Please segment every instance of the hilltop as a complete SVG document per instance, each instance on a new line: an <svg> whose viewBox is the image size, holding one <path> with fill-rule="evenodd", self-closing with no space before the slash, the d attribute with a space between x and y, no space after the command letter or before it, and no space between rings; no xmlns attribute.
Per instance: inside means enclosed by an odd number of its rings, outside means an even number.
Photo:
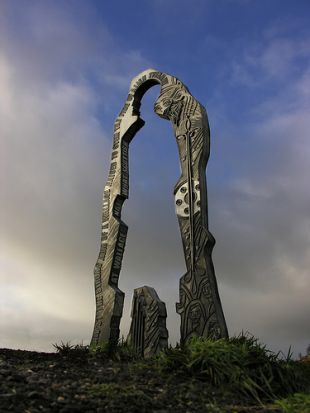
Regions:
<svg viewBox="0 0 310 413"><path fill-rule="evenodd" d="M268 351L253 338L239 337L226 340L213 341L202 339L195 340L185 348L171 348L154 359L145 360L137 356L126 344L122 344L112 351L107 348L90 349L86 346L71 346L67 344L56 345L57 351L53 353L43 353L19 350L0 349L0 411L32 413L43 412L71 413L76 412L156 412L160 413L173 412L275 412L310 412L310 366L309 359L294 361L289 358L284 359Z"/></svg>

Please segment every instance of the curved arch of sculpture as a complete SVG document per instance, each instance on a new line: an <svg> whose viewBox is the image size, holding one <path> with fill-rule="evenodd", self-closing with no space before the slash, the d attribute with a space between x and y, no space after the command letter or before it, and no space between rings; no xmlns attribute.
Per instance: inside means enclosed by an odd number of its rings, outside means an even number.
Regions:
<svg viewBox="0 0 310 413"><path fill-rule="evenodd" d="M153 69L147 69L132 80L128 96L124 106L115 121L111 161L108 179L104 189L102 221L101 247L94 271L95 280L96 312L95 322L91 345L96 345L107 342L113 345L117 343L119 336L119 325L123 310L124 293L118 288L118 282L128 228L121 218L122 204L128 198L129 186L128 153L130 141L144 124L139 111L142 97L148 89L158 83L161 88L153 109L159 116L172 122L180 157L181 174L174 188L175 204L182 240L187 272L180 278L180 301L176 306L181 318L181 344L193 336L206 336L216 338L227 337L228 334L220 300L211 256L215 241L208 229L207 194L205 171L210 149L210 136L208 120L205 109L190 93L186 86L177 78Z"/></svg>

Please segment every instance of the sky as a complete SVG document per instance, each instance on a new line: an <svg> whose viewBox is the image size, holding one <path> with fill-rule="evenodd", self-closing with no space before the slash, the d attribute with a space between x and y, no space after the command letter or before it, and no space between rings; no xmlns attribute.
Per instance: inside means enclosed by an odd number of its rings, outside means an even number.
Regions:
<svg viewBox="0 0 310 413"><path fill-rule="evenodd" d="M274 351L281 351L286 355L291 345L295 357L305 353L310 341L310 193L309 188L310 166L310 33L309 22L310 4L308 0L135 0L120 2L104 0L1 0L0 6L0 347L53 351L53 343L67 342L88 344L92 334L95 312L93 270L99 251L102 195L109 168L114 120L124 104L131 79L140 72L151 67L178 77L207 109L211 131L211 153L207 168L209 211L209 228L217 241L213 256L221 299L230 336L248 331ZM141 115L146 124L130 145L130 195L123 207L122 218L129 227L119 286L126 295L121 334L126 338L129 328L133 289L145 285L153 286L167 306L167 325L172 345L179 340L180 319L175 310L179 279L186 272L180 234L174 210L173 189L180 172L177 148L170 123L156 117L152 109L160 88L155 86L143 97Z"/></svg>

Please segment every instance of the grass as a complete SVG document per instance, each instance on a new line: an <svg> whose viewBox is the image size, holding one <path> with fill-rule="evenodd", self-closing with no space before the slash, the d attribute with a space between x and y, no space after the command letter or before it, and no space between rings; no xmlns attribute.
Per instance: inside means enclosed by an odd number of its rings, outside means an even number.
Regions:
<svg viewBox="0 0 310 413"><path fill-rule="evenodd" d="M112 350L105 342L102 346L92 347L67 343L54 344L56 351L67 357L74 356L93 357L112 360L118 363L128 363L132 377L141 375L144 371L152 371L164 382L168 381L177 383L179 377L190 382L194 380L205 383L206 388L213 389L220 399L231 400L238 400L245 403L257 403L261 405L275 401L274 406L286 413L303 413L310 412L310 364L292 360L291 352L285 357L279 353L276 354L270 351L254 337L248 334L243 334L229 339L212 340L207 338L194 338L182 347L168 348L152 359L144 360L123 340ZM116 385L108 383L92 387L92 391L114 398L127 400L142 397L140 391L130 386L120 388Z"/></svg>
<svg viewBox="0 0 310 413"><path fill-rule="evenodd" d="M89 353L89 346L84 346L83 344L79 344L73 345L69 342L64 343L62 340L60 345L56 343L52 345L55 348L56 352L64 356L70 356L74 357L75 356L79 356L88 355Z"/></svg>
<svg viewBox="0 0 310 413"><path fill-rule="evenodd" d="M289 397L279 400L275 400L275 405L280 407L281 408L283 413L309 413L310 411L310 394L299 393L295 393L295 394L289 396Z"/></svg>
<svg viewBox="0 0 310 413"><path fill-rule="evenodd" d="M56 352L64 356L77 356L92 355L96 355L103 358L107 358L116 361L132 361L137 360L141 358L135 350L122 338L116 347L110 347L108 342L103 343L99 345L93 346L83 345L83 343L74 345L69 342L64 343L62 340L60 345L56 343L52 345L55 348Z"/></svg>
<svg viewBox="0 0 310 413"><path fill-rule="evenodd" d="M169 349L161 353L158 358L159 369L164 372L172 372L179 371L190 376L194 376L211 384L215 387L220 387L226 390L237 393L241 396L249 397L259 402L263 400L270 400L296 392L309 391L310 375L309 367L291 359L291 353L284 360L280 355L267 350L265 346L259 343L257 339L249 335L242 335L228 339L213 340L204 338L195 338L190 341L182 348L178 347Z"/></svg>

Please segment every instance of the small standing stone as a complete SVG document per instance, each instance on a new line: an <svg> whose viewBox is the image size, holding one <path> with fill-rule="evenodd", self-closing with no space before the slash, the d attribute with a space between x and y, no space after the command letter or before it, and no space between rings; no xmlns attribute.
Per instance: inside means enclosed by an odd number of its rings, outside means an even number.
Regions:
<svg viewBox="0 0 310 413"><path fill-rule="evenodd" d="M130 331L127 340L129 344L131 344L138 353L147 358L157 355L160 351L168 347L168 331L166 327L166 319L167 315L165 303L160 300L154 288L146 286L135 289L132 304L132 321Z"/></svg>

